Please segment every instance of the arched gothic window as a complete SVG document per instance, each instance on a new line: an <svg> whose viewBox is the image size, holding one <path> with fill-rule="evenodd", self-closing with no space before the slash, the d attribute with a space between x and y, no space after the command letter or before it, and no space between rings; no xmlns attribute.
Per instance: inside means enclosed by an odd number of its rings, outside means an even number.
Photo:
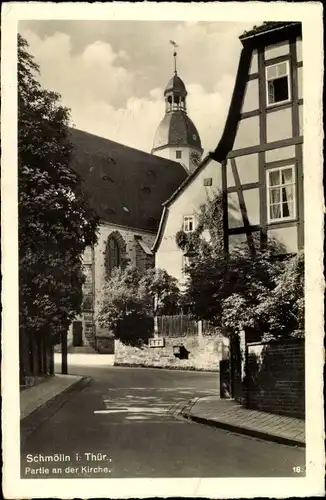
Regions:
<svg viewBox="0 0 326 500"><path fill-rule="evenodd" d="M120 255L120 249L118 244L115 238L113 237L109 239L109 246L108 250L109 254L109 269L110 273L112 272L114 268L119 267L120 267L121 256Z"/></svg>
<svg viewBox="0 0 326 500"><path fill-rule="evenodd" d="M124 266L126 258L126 245L124 239L118 231L114 231L114 232L110 234L107 240L105 252L105 265L106 275L108 279L115 268Z"/></svg>

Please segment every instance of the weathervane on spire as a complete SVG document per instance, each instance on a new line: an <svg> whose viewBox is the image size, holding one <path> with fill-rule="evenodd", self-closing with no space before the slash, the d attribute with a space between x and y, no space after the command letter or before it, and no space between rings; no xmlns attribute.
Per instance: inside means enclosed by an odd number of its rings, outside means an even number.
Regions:
<svg viewBox="0 0 326 500"><path fill-rule="evenodd" d="M174 49L173 55L174 57L174 71L175 75L177 74L177 70L176 59L177 55L176 48L180 47L176 44L176 42L172 40L170 40L170 44L173 45Z"/></svg>

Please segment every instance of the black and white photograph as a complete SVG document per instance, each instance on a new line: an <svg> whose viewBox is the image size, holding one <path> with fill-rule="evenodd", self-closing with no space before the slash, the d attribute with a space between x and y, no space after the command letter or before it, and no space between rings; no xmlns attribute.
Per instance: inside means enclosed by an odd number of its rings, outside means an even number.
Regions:
<svg viewBox="0 0 326 500"><path fill-rule="evenodd" d="M7 499L20 496L73 498L173 496L223 498L266 496L282 497L324 495L322 370L324 361L323 333L322 166L322 11L318 3L297 3L297 19L291 2L277 3L252 2L237 4L237 18L231 2L211 4L110 4L5 2L2 20L2 165L3 383L3 430L4 472Z"/></svg>

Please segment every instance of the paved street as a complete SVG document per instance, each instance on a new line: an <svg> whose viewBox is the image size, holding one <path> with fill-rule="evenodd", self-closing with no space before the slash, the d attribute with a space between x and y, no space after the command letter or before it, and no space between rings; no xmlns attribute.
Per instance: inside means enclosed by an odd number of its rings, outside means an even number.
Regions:
<svg viewBox="0 0 326 500"><path fill-rule="evenodd" d="M185 403L191 398L214 394L218 392L218 375L214 373L187 372L137 368L72 366L69 372L78 375L91 376L93 380L84 389L71 393L67 402L28 438L22 450L22 474L23 478L68 477L98 477L234 477L299 476L293 470L294 466L304 468L304 450L230 433L226 431L186 421L170 414L169 409L174 405Z"/></svg>

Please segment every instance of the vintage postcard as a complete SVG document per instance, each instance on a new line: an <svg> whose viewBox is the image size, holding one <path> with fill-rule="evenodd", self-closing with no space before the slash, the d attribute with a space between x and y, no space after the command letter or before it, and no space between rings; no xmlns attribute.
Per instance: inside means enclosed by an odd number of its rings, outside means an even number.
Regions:
<svg viewBox="0 0 326 500"><path fill-rule="evenodd" d="M122 498L171 497L232 498L318 496L324 495L324 433L322 387L323 348L323 265L322 120L323 44L321 5L317 2L133 3L3 2L1 27L2 137L2 243L3 362L2 366L4 489L5 498Z"/></svg>

